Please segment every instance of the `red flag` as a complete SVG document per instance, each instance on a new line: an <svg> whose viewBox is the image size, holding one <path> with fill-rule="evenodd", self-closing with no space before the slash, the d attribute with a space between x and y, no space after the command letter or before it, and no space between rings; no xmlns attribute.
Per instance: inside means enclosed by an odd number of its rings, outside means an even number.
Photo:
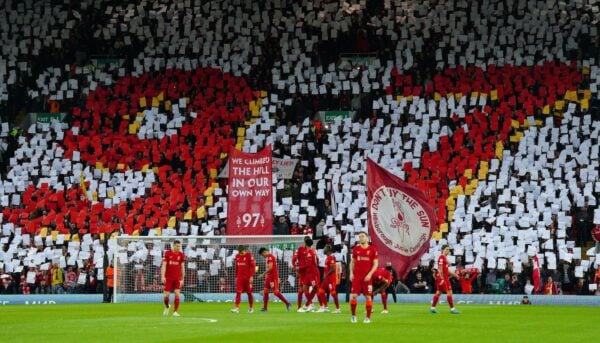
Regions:
<svg viewBox="0 0 600 343"><path fill-rule="evenodd" d="M420 257L429 249L429 240L436 229L436 218L433 209L422 192L381 167L368 158L367 165L368 220L369 233L373 244L379 254L381 266L390 260L398 274L399 278L403 278L408 274L409 270L418 264Z"/></svg>
<svg viewBox="0 0 600 343"><path fill-rule="evenodd" d="M534 257L533 255L533 275L532 275L534 286L534 292L532 293L536 294L540 293L541 289L541 280L540 269L539 260L536 254Z"/></svg>
<svg viewBox="0 0 600 343"><path fill-rule="evenodd" d="M261 151L255 154L246 153L233 149L230 154L229 161L228 206L227 235L272 235L272 153L271 146L267 146Z"/></svg>

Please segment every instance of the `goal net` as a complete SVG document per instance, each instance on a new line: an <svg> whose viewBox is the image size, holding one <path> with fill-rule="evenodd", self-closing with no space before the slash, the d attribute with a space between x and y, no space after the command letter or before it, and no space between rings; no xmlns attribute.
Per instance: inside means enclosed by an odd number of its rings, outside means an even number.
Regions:
<svg viewBox="0 0 600 343"><path fill-rule="evenodd" d="M238 245L244 245L253 254L257 265L256 277L266 269L266 260L257 253L261 247L265 247L276 256L281 293L297 292L297 281L291 263L294 251L303 244L304 236L217 236L211 237L199 236L150 237L130 236L118 236L114 247L114 289L113 302L162 302L163 287L160 276L161 264L165 252L171 248L173 241L178 240L182 243L182 250L186 257L184 285L181 290L183 301L232 301L235 293L235 279L234 258L238 251ZM264 279L255 278L254 283L255 294L263 291Z"/></svg>

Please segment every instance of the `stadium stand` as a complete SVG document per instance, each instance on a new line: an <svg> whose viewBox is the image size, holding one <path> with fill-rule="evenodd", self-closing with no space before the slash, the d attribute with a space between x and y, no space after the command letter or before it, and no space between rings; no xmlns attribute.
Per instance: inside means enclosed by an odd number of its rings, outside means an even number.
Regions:
<svg viewBox="0 0 600 343"><path fill-rule="evenodd" d="M1 11L2 57L0 64L0 209L0 269L6 274L3 292L22 292L22 283L41 291L42 274L71 267L84 274L79 290L100 291L110 235L223 235L227 204L226 182L219 176L232 146L252 153L271 143L275 157L299 159L293 178L276 180L275 214L278 233L307 234L336 245L339 260L344 260L353 231L366 227L365 157L370 157L424 192L435 209L439 227L417 271L426 272L443 244L450 244L463 267L480 269L477 291L500 291L496 281L486 285L487 275L517 274L522 285L531 272L529 258L539 252L545 274L573 286L562 291L575 293L576 278L593 284L599 256L591 242L591 227L600 224L598 142L600 130L599 5L594 0L562 1L302 1L78 1L28 1L16 3L7 0ZM64 113L64 117L43 115L23 119L23 113ZM321 120L332 109L335 117Z"/></svg>

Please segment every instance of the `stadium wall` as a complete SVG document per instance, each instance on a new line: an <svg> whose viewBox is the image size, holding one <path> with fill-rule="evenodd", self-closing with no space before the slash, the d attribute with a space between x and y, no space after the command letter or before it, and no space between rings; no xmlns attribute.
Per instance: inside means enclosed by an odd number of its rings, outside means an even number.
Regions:
<svg viewBox="0 0 600 343"><path fill-rule="evenodd" d="M0 296L0 306L5 305L44 305L67 304L101 303L103 299L101 294L91 294L87 295L4 295ZM455 303L459 305L468 305L472 304L483 305L516 305L521 303L523 295L485 295L475 294L473 295L461 294L454 295ZM596 296L574 296L566 295L556 296L534 295L529 297L533 305L566 305L589 306L600 306L600 297ZM196 293L194 294L188 294L188 301L211 302L232 302L235 295L232 293ZM430 303L433 295L427 294L398 294L398 303ZM127 302L162 302L162 294L127 294ZM289 299L294 299L296 294L288 293L284 295ZM340 299L344 299L346 294L339 294ZM376 296L375 301L380 302L381 298ZM440 303L445 303L443 296ZM185 295L182 301L186 301Z"/></svg>

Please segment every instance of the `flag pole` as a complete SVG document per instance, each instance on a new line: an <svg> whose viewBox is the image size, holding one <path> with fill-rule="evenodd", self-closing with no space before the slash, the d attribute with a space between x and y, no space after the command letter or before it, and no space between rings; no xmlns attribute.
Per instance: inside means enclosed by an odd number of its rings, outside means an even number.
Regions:
<svg viewBox="0 0 600 343"><path fill-rule="evenodd" d="M351 241L350 236L350 234L347 230L347 236L348 234L347 240L347 244L348 250L347 248L346 265L346 298L345 302L349 302L351 289L350 290L351 285L350 278L349 279L350 273L352 271L349 270L350 266L350 261L351 257L350 246Z"/></svg>

